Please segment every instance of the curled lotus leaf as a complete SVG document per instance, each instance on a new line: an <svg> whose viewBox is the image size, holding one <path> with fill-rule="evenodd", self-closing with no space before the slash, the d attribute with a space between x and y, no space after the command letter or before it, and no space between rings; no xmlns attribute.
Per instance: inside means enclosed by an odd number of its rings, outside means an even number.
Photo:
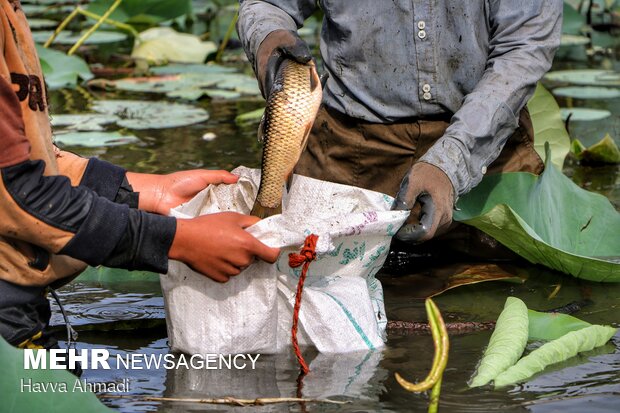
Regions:
<svg viewBox="0 0 620 413"><path fill-rule="evenodd" d="M209 115L207 111L201 108L185 104L166 102L140 101L130 100L102 100L93 103L92 108L95 112L111 115L116 115L119 119L116 123L120 126L132 129L158 129L185 126L197 123L203 122L209 119Z"/></svg>

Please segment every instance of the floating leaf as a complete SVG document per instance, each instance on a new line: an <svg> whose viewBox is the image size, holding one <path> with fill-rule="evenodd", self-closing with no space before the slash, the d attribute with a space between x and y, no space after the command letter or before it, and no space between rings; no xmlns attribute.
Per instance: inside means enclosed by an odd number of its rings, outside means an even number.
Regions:
<svg viewBox="0 0 620 413"><path fill-rule="evenodd" d="M35 31L36 30L55 28L60 23L54 20L37 18L28 18L28 24L31 30Z"/></svg>
<svg viewBox="0 0 620 413"><path fill-rule="evenodd" d="M149 62L160 63L171 62L199 63L204 62L207 56L217 50L217 46L212 42L202 42L199 37L189 34L183 33L179 33L172 29L167 27L159 27L147 30L141 33L136 40L131 56L133 59L144 59Z"/></svg>
<svg viewBox="0 0 620 413"><path fill-rule="evenodd" d="M544 370L547 366L564 361L582 352L588 351L601 346L608 342L612 336L616 333L617 329L606 326L592 325L576 331L570 332L555 340L548 342L521 359L514 365L499 375L495 379L495 387L502 387L523 381L535 374Z"/></svg>
<svg viewBox="0 0 620 413"><path fill-rule="evenodd" d="M158 93L166 93L180 90L205 88L214 86L221 78L211 79L204 75L188 74L184 75L170 75L147 77L127 78L109 82L113 86L117 89L127 91L135 92Z"/></svg>
<svg viewBox="0 0 620 413"><path fill-rule="evenodd" d="M238 115L235 119L235 123L238 125L250 125L254 123L258 124L262 117L264 112L264 108L260 108L253 111Z"/></svg>
<svg viewBox="0 0 620 413"><path fill-rule="evenodd" d="M544 159L545 155L545 143L548 142L551 147L552 153L552 163L560 170L562 170L565 157L568 153L570 148L570 138L561 119L558 105L553 96L539 83L532 98L528 102L527 106L530 113L534 131L534 145L539 156Z"/></svg>
<svg viewBox="0 0 620 413"><path fill-rule="evenodd" d="M566 120L570 114L570 121L591 121L604 119L611 116L611 112L606 110L586 108L560 108L562 120Z"/></svg>
<svg viewBox="0 0 620 413"><path fill-rule="evenodd" d="M515 297L508 297L504 307L497 320L496 326L494 330L476 373L471 382L469 387L476 387L484 385L495 379L497 376L517 362L521 356L527 343L528 335L528 313L526 305L519 299Z"/></svg>
<svg viewBox="0 0 620 413"><path fill-rule="evenodd" d="M564 2L563 14L562 23L562 33L571 34L576 35L581 33L581 29L586 25L586 17L582 15L574 8L570 5Z"/></svg>
<svg viewBox="0 0 620 413"><path fill-rule="evenodd" d="M455 220L471 225L485 232L527 260L581 278L594 281L620 282L620 236L620 215L606 197L586 191L575 184L557 169L550 166L550 156L547 155L546 169L540 176L519 172L486 176L479 185L459 200L454 216Z"/></svg>
<svg viewBox="0 0 620 413"><path fill-rule="evenodd" d="M138 138L132 135L124 135L117 132L67 132L69 133L55 134L55 142L63 146L99 147L106 147L123 145L138 142Z"/></svg>
<svg viewBox="0 0 620 413"><path fill-rule="evenodd" d="M586 163L601 164L616 164L620 163L620 150L609 134L606 134L604 138L600 141L586 149L576 138L572 145L572 151L579 160Z"/></svg>
<svg viewBox="0 0 620 413"><path fill-rule="evenodd" d="M53 115L51 118L51 124L55 127L63 127L68 130L85 131L100 131L104 130L103 125L114 123L120 119L116 116L112 115L90 114L63 114L59 115Z"/></svg>
<svg viewBox="0 0 620 413"><path fill-rule="evenodd" d="M580 70L567 70L553 71L546 74L545 79L549 81L585 86L620 86L620 73L612 71L595 69L582 69Z"/></svg>
<svg viewBox="0 0 620 413"><path fill-rule="evenodd" d="M2 367L2 373L0 377L0 392L2 399L3 411L64 413L68 411L81 412L87 411L94 413L112 413L112 410L103 405L93 393L73 389L78 378L72 375L65 370L47 369L24 369L24 351L15 348L10 345L0 336L0 363ZM22 381L26 383L46 383L48 388L52 382L58 391L22 391ZM66 392L62 391L66 386Z"/></svg>
<svg viewBox="0 0 620 413"><path fill-rule="evenodd" d="M589 323L567 314L557 313L550 313L540 312L532 310L528 310L528 316L529 320L528 329L528 340L543 340L547 341L556 339L572 331L575 331L592 325Z"/></svg>
<svg viewBox="0 0 620 413"><path fill-rule="evenodd" d="M158 75L181 74L212 74L233 73L237 72L237 69L230 67L210 63L208 64L170 64L163 66L154 67L150 69L151 72Z"/></svg>
<svg viewBox="0 0 620 413"><path fill-rule="evenodd" d="M155 25L161 22L173 19L187 14L191 14L192 10L192 4L190 0L123 0L119 7L113 12L110 18L117 21L135 24L144 24ZM96 0L88 4L87 9L92 12L101 15L109 9L114 0Z"/></svg>
<svg viewBox="0 0 620 413"><path fill-rule="evenodd" d="M117 116L121 119L117 123L118 125L132 129L155 129L185 126L206 121L209 117L208 112L201 108L189 105L165 102L136 101L128 100L106 100L93 102L92 109L97 112Z"/></svg>
<svg viewBox="0 0 620 413"><path fill-rule="evenodd" d="M79 78L83 80L90 80L93 76L85 62L77 56L69 56L54 49L44 48L40 45L36 45L37 52L42 66L47 86L51 89L57 89L76 86Z"/></svg>
<svg viewBox="0 0 620 413"><path fill-rule="evenodd" d="M552 90L552 93L557 96L566 97L570 97L580 99L614 99L620 97L620 89L609 88L605 87L583 86L577 86L573 87L561 87Z"/></svg>
<svg viewBox="0 0 620 413"><path fill-rule="evenodd" d="M585 36L566 34L562 34L561 39L561 47L582 46L586 45L590 43L590 39Z"/></svg>
<svg viewBox="0 0 620 413"><path fill-rule="evenodd" d="M128 36L124 33L111 31L98 30L88 37L84 44L100 44L120 42L126 40ZM83 33L74 33L63 31L54 40L53 44L71 45L75 44L82 37ZM53 33L53 31L36 31L32 33L34 41L37 43L45 43Z"/></svg>

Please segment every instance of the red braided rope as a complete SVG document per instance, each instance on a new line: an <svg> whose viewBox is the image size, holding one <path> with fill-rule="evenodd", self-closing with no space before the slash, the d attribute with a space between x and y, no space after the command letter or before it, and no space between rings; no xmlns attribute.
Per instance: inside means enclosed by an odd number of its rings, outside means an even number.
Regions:
<svg viewBox="0 0 620 413"><path fill-rule="evenodd" d="M300 277L297 286L296 296L294 308L292 330L292 343L296 357L300 365L303 374L307 374L309 369L304 359L298 344L297 335L300 308L303 288L307 273L310 264L316 257L316 252L315 252L318 236L313 233L306 238L300 254L292 253L289 254L289 266L292 268L296 268L303 265Z"/></svg>

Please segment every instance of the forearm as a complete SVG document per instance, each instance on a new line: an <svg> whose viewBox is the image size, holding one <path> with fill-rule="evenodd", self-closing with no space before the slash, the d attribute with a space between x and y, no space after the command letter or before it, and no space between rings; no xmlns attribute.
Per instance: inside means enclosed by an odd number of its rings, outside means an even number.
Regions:
<svg viewBox="0 0 620 413"><path fill-rule="evenodd" d="M2 168L0 191L0 235L28 242L41 247L53 253L67 255L93 265L105 265L124 268L149 270L167 272L168 253L176 228L176 221L172 218L149 214L112 201L83 186L72 186L68 178L63 176L43 176L45 165L42 161L26 161Z"/></svg>
<svg viewBox="0 0 620 413"><path fill-rule="evenodd" d="M562 3L557 0L548 3L530 2L521 5L525 10L513 6L510 1L498 2L491 24L495 31L490 43L490 53L485 73L473 91L465 97L462 107L454 115L450 125L442 138L420 160L441 168L449 177L459 195L464 194L480 182L489 164L496 159L508 138L518 126L518 115L533 93L537 82L550 67L554 53L559 45Z"/></svg>

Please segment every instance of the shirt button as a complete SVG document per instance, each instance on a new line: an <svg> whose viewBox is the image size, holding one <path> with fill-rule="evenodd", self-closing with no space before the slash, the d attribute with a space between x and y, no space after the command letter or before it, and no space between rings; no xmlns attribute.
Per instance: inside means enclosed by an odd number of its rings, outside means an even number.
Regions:
<svg viewBox="0 0 620 413"><path fill-rule="evenodd" d="M426 32L424 30L420 30L418 33L418 37L421 39L424 39L426 36Z"/></svg>
<svg viewBox="0 0 620 413"><path fill-rule="evenodd" d="M425 29L425 22L423 21L419 21L417 25L418 29L421 30Z"/></svg>
<svg viewBox="0 0 620 413"><path fill-rule="evenodd" d="M481 170L481 172L483 175L487 173L487 167L485 166L483 166Z"/></svg>
<svg viewBox="0 0 620 413"><path fill-rule="evenodd" d="M428 99L429 101L432 97L431 93L427 92L426 91L423 95L423 99L428 101Z"/></svg>
<svg viewBox="0 0 620 413"><path fill-rule="evenodd" d="M431 86L428 84L424 84L422 87L423 92L430 92L431 90Z"/></svg>

